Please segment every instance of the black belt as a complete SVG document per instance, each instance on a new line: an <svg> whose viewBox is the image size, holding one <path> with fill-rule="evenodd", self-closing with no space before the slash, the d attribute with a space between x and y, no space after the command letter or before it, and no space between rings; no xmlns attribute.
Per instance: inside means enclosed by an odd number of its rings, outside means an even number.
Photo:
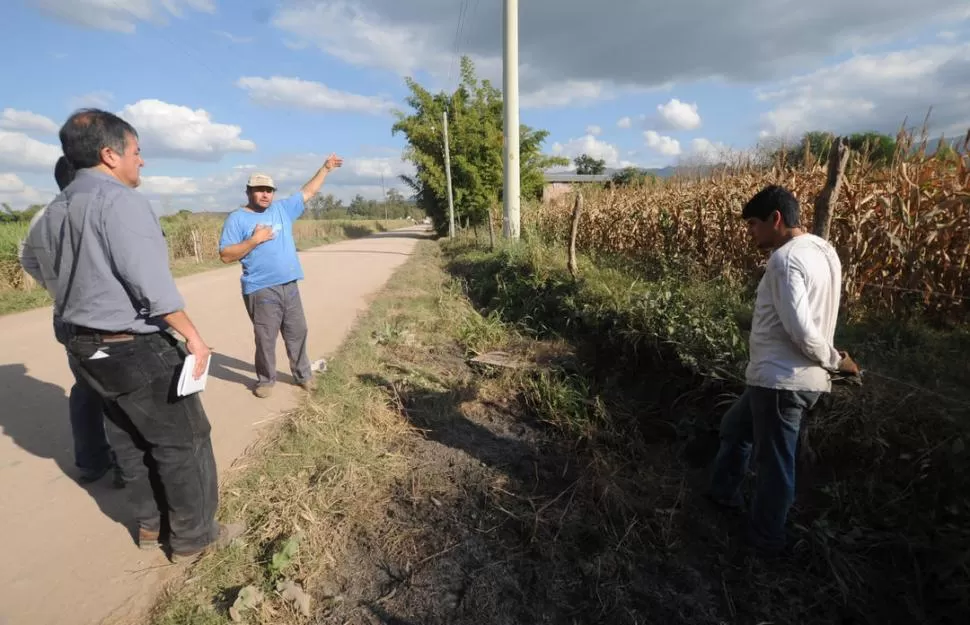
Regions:
<svg viewBox="0 0 970 625"><path fill-rule="evenodd" d="M67 329L69 334L76 336L83 336L106 341L122 341L133 340L141 335L128 332L119 332L92 328L70 324L66 324Z"/></svg>

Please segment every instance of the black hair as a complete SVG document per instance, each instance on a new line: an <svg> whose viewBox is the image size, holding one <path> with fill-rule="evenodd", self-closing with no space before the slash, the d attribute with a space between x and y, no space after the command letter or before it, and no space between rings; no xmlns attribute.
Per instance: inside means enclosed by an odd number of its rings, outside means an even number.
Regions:
<svg viewBox="0 0 970 625"><path fill-rule="evenodd" d="M766 222L775 211L779 212L786 227L791 228L800 226L800 206L798 201L791 191L779 185L768 185L748 200L742 211L743 219L756 218Z"/></svg>
<svg viewBox="0 0 970 625"><path fill-rule="evenodd" d="M65 156L61 156L56 163L54 171L54 176L60 190L63 191L74 179L76 172L75 168Z"/></svg>
<svg viewBox="0 0 970 625"><path fill-rule="evenodd" d="M58 132L63 152L67 159L78 169L94 167L101 163L100 151L106 147L122 155L124 154L128 135L139 136L132 125L115 115L99 109L89 108L76 110L67 120Z"/></svg>

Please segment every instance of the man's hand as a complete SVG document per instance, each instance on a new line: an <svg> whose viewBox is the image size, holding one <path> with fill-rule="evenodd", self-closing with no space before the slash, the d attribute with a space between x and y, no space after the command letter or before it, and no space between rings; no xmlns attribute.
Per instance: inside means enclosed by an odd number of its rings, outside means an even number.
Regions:
<svg viewBox="0 0 970 625"><path fill-rule="evenodd" d="M859 366L850 356L846 351L839 351L839 353L842 358L839 363L838 368L839 372L857 376L861 373L861 369Z"/></svg>
<svg viewBox="0 0 970 625"><path fill-rule="evenodd" d="M332 153L331 153L323 167L326 172L328 172L336 168L341 167L343 163L343 159Z"/></svg>
<svg viewBox="0 0 970 625"><path fill-rule="evenodd" d="M204 372L209 359L211 355L211 350L200 338L186 342L186 347L189 352L195 356L196 360L195 366L192 377L196 380L200 379Z"/></svg>
<svg viewBox="0 0 970 625"><path fill-rule="evenodd" d="M270 240L275 237L272 227L264 224L261 224L256 226L251 236L251 240L258 245Z"/></svg>

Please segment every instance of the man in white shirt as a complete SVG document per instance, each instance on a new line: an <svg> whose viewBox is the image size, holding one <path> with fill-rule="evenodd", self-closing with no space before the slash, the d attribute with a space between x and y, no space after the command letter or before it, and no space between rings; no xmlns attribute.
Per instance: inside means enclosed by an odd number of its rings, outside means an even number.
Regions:
<svg viewBox="0 0 970 625"><path fill-rule="evenodd" d="M752 197L741 211L750 235L760 249L772 251L763 277L758 286L750 337L750 359L746 370L746 390L724 416L720 428L720 447L714 466L709 495L718 504L736 509L744 505L740 487L754 446L757 478L746 536L751 546L773 553L785 548L785 523L794 498L796 450L801 422L805 414L815 406L822 393L831 392L830 372L837 371L857 375L860 370L850 357L833 346L841 289L841 264L833 245L801 228L799 203L792 193L783 187L770 185Z"/></svg>

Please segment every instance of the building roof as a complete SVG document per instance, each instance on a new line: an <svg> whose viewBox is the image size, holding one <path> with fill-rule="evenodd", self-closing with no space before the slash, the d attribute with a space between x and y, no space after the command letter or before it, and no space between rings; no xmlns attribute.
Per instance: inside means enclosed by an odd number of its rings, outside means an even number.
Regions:
<svg viewBox="0 0 970 625"><path fill-rule="evenodd" d="M544 178L547 183L557 182L574 183L580 183L584 182L589 183L609 182L613 177L607 174L595 175L586 175L567 172L565 173L545 173Z"/></svg>

